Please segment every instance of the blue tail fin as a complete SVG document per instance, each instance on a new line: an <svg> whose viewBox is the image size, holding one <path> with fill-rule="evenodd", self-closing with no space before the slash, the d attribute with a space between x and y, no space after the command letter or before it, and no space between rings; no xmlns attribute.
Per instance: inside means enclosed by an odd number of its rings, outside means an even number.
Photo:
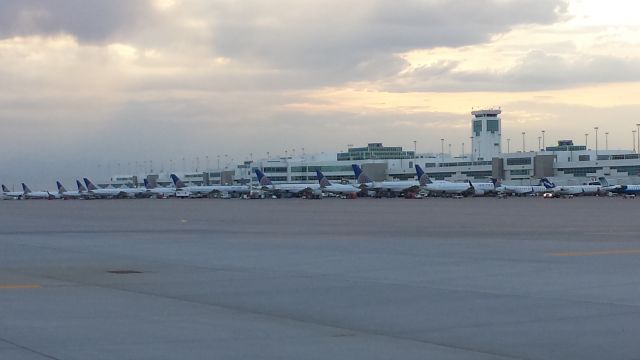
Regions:
<svg viewBox="0 0 640 360"><path fill-rule="evenodd" d="M258 181L261 186L267 186L272 185L272 183L270 179L259 169L256 168L255 171Z"/></svg>
<svg viewBox="0 0 640 360"><path fill-rule="evenodd" d="M143 179L144 187L147 189L151 188L149 187L149 183L147 178L145 178Z"/></svg>
<svg viewBox="0 0 640 360"><path fill-rule="evenodd" d="M9 192L9 190L3 183L2 185L2 191L5 192Z"/></svg>
<svg viewBox="0 0 640 360"><path fill-rule="evenodd" d="M86 186L89 191L95 190L99 189L87 178L83 178L84 182Z"/></svg>
<svg viewBox="0 0 640 360"><path fill-rule="evenodd" d="M352 168L353 170L358 184L371 183L372 181L362 169L356 164L352 164Z"/></svg>
<svg viewBox="0 0 640 360"><path fill-rule="evenodd" d="M60 181L56 181L57 186L58 190L59 193L61 194L65 192L66 192L66 190L63 185L62 185Z"/></svg>
<svg viewBox="0 0 640 360"><path fill-rule="evenodd" d="M431 180L429 177L417 163L415 167L416 172L420 186L424 186L433 182Z"/></svg>
<svg viewBox="0 0 640 360"><path fill-rule="evenodd" d="M548 179L546 178L542 178L541 180L541 184L546 188L548 189L552 189L556 187L556 185Z"/></svg>
<svg viewBox="0 0 640 360"><path fill-rule="evenodd" d="M31 193L31 191L28 186L24 183L22 183L23 192L26 194L29 193Z"/></svg>
<svg viewBox="0 0 640 360"><path fill-rule="evenodd" d="M494 188L498 188L501 187L501 183L500 179L496 178L491 178L492 182L494 186Z"/></svg>
<svg viewBox="0 0 640 360"><path fill-rule="evenodd" d="M171 174L170 176L175 185L176 189L184 188L185 186L184 182L178 178L175 174Z"/></svg>
<svg viewBox="0 0 640 360"><path fill-rule="evenodd" d="M319 169L316 169L317 178L321 187L326 187L331 185L331 183L322 173Z"/></svg>
<svg viewBox="0 0 640 360"><path fill-rule="evenodd" d="M607 179L603 176L604 177L599 177L599 181L601 186L604 186L607 187L611 185L609 184Z"/></svg>
<svg viewBox="0 0 640 360"><path fill-rule="evenodd" d="M79 192L85 192L87 191L84 185L82 185L82 183L78 180L76 180L77 187Z"/></svg>

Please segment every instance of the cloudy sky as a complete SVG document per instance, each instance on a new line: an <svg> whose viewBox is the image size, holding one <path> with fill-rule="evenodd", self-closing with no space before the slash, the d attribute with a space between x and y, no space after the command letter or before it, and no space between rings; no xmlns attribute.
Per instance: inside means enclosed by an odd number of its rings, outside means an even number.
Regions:
<svg viewBox="0 0 640 360"><path fill-rule="evenodd" d="M604 131L609 132L609 148L632 148L632 131L640 118L640 23L636 18L640 8L636 1L565 0L352 0L295 1L265 0L4 0L0 1L0 117L2 140L0 144L0 181L11 184L24 180L42 187L60 178L67 182L84 175L105 179L109 173L126 173L137 163L153 160L155 169L189 166L199 157L202 168L208 155L212 167L219 156L241 160L288 152L329 153L373 141L412 148L416 139L419 151L439 151L440 137L453 144L454 153L469 136L469 113L473 107L502 107L504 138L520 139L522 130L527 132L527 144L536 145L541 129L547 130L547 144L568 137L583 143L586 131L594 143L594 126L600 126L600 144L604 143ZM522 146L515 139L511 150Z"/></svg>

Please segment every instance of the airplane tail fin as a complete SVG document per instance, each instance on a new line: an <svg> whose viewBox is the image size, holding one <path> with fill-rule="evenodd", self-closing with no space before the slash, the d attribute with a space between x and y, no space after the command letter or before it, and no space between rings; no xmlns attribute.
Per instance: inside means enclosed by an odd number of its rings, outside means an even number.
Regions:
<svg viewBox="0 0 640 360"><path fill-rule="evenodd" d="M317 178L321 187L331 186L331 183L322 172L318 169L316 169Z"/></svg>
<svg viewBox="0 0 640 360"><path fill-rule="evenodd" d="M79 192L86 192L87 190L83 184L78 180L76 180L77 187Z"/></svg>
<svg viewBox="0 0 640 360"><path fill-rule="evenodd" d="M501 187L501 183L500 179L496 178L491 178L492 182L494 186L494 188L498 188Z"/></svg>
<svg viewBox="0 0 640 360"><path fill-rule="evenodd" d="M603 176L604 177L599 177L599 181L601 185L602 186L604 186L607 187L611 185L609 184L607 179Z"/></svg>
<svg viewBox="0 0 640 360"><path fill-rule="evenodd" d="M22 183L22 187L25 194L31 193L32 192L28 186L24 183Z"/></svg>
<svg viewBox="0 0 640 360"><path fill-rule="evenodd" d="M2 191L5 192L9 192L9 190L3 183L2 185Z"/></svg>
<svg viewBox="0 0 640 360"><path fill-rule="evenodd" d="M556 187L556 185L547 178L542 178L541 181L540 181L543 186L548 189L552 189Z"/></svg>
<svg viewBox="0 0 640 360"><path fill-rule="evenodd" d="M261 186L267 186L272 185L272 183L268 176L265 175L261 170L256 168L255 171L258 181Z"/></svg>
<svg viewBox="0 0 640 360"><path fill-rule="evenodd" d="M152 189L152 187L151 187L149 182L147 178L144 178L143 181L145 189Z"/></svg>
<svg viewBox="0 0 640 360"><path fill-rule="evenodd" d="M185 185L183 181L178 178L175 174L171 174L170 176L175 185L176 189L183 188L185 187Z"/></svg>
<svg viewBox="0 0 640 360"><path fill-rule="evenodd" d="M366 173L356 164L352 164L352 168L354 172L358 184L360 184L371 183L372 181Z"/></svg>
<svg viewBox="0 0 640 360"><path fill-rule="evenodd" d="M469 186L468 190L467 188L467 193L471 195L474 195L476 192L476 190L471 180L467 180L467 182Z"/></svg>
<svg viewBox="0 0 640 360"><path fill-rule="evenodd" d="M61 194L65 193L67 191L61 183L60 181L56 181L57 189L58 187L58 192Z"/></svg>
<svg viewBox="0 0 640 360"><path fill-rule="evenodd" d="M415 166L416 173L421 187L431 183L432 183L431 179L429 177L417 163Z"/></svg>
<svg viewBox="0 0 640 360"><path fill-rule="evenodd" d="M95 190L99 189L87 178L83 178L84 182L86 186L89 191Z"/></svg>

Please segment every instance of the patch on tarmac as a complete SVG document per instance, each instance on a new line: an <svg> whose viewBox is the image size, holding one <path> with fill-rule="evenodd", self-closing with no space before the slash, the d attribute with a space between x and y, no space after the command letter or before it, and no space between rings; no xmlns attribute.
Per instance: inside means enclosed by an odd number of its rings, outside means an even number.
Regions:
<svg viewBox="0 0 640 360"><path fill-rule="evenodd" d="M114 274L138 274L143 273L142 271L132 270L109 270L106 272Z"/></svg>

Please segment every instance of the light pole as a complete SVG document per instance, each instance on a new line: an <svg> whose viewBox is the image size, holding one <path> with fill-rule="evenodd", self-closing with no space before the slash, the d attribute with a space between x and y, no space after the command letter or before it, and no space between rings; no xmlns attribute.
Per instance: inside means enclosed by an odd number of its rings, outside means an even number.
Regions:
<svg viewBox="0 0 640 360"><path fill-rule="evenodd" d="M510 143L511 139L509 138L505 139L507 140L507 153L510 153Z"/></svg>
<svg viewBox="0 0 640 360"><path fill-rule="evenodd" d="M444 162L444 138L439 139L441 140L441 161Z"/></svg>
<svg viewBox="0 0 640 360"><path fill-rule="evenodd" d="M640 123L638 123L636 124L638 139L638 143L637 141L638 147L638 151L640 154Z"/></svg>
<svg viewBox="0 0 640 360"><path fill-rule="evenodd" d="M597 160L598 152L598 133L599 127L594 127L595 133L596 154L596 158Z"/></svg>
<svg viewBox="0 0 640 360"><path fill-rule="evenodd" d="M608 144L608 138L609 132L605 132L605 149L607 150L609 149Z"/></svg>
<svg viewBox="0 0 640 360"><path fill-rule="evenodd" d="M588 138L589 134L587 133L585 133L585 145L587 151L588 149Z"/></svg>
<svg viewBox="0 0 640 360"><path fill-rule="evenodd" d="M415 166L417 155L417 141L415 140L413 141L414 147L414 156L413 158L414 162L414 166Z"/></svg>
<svg viewBox="0 0 640 360"><path fill-rule="evenodd" d="M538 136L538 149L541 150L541 136Z"/></svg>
<svg viewBox="0 0 640 360"><path fill-rule="evenodd" d="M465 144L466 143L462 142L462 156L464 159L465 155Z"/></svg>
<svg viewBox="0 0 640 360"><path fill-rule="evenodd" d="M636 132L638 131L634 130L632 131L633 135L633 151L635 154L636 150Z"/></svg>
<svg viewBox="0 0 640 360"><path fill-rule="evenodd" d="M526 132L522 132L522 152L525 152L525 136Z"/></svg>
<svg viewBox="0 0 640 360"><path fill-rule="evenodd" d="M544 130L540 131L542 132L542 147L543 151L546 149L545 134L546 131Z"/></svg>
<svg viewBox="0 0 640 360"><path fill-rule="evenodd" d="M452 153L451 149L452 147L451 143L448 144L449 150L449 157L452 157Z"/></svg>

